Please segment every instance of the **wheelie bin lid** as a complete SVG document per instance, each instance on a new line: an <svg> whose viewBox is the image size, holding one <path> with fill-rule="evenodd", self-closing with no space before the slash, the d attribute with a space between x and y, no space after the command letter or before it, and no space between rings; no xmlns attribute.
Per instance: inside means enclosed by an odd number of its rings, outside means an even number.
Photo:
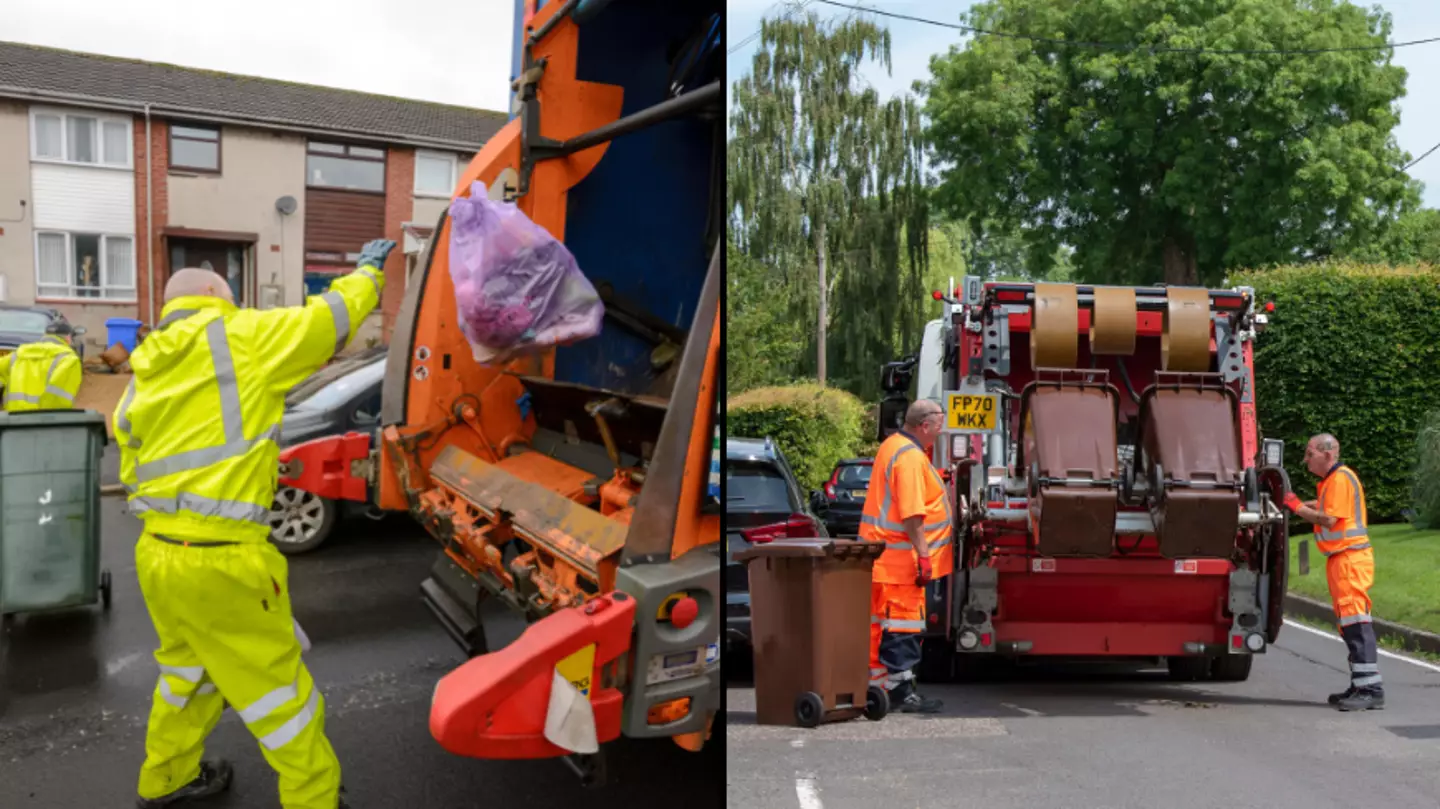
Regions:
<svg viewBox="0 0 1440 809"><path fill-rule="evenodd" d="M789 539L756 544L734 555L734 561L741 562L762 558L817 558L830 557L844 559L876 559L885 549L884 542L817 538L812 539Z"/></svg>
<svg viewBox="0 0 1440 809"><path fill-rule="evenodd" d="M14 413L0 411L0 431L8 429L62 427L89 426L104 430L107 422L106 417L100 412L82 409L48 410L26 411Z"/></svg>

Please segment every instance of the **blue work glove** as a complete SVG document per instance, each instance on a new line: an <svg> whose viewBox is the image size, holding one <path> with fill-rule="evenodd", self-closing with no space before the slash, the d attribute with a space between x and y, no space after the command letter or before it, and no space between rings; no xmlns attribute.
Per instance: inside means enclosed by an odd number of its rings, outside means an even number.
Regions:
<svg viewBox="0 0 1440 809"><path fill-rule="evenodd" d="M356 267L367 267L382 268L389 253L395 247L396 242L384 239L375 239L365 244Z"/></svg>

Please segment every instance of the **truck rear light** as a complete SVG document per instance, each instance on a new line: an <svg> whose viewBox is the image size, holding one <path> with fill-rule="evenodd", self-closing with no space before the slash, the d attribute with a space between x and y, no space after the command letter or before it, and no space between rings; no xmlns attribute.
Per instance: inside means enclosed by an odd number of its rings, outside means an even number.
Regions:
<svg viewBox="0 0 1440 809"><path fill-rule="evenodd" d="M991 645L992 637L990 633L983 633L980 637L980 641L981 645L987 647Z"/></svg>
<svg viewBox="0 0 1440 809"><path fill-rule="evenodd" d="M961 632L958 639L959 644L961 648L967 650L974 649L979 643L979 636L973 631L968 629Z"/></svg>
<svg viewBox="0 0 1440 809"><path fill-rule="evenodd" d="M1243 636L1237 634L1232 636L1232 647L1236 649L1242 648L1244 640Z"/></svg>
<svg viewBox="0 0 1440 809"><path fill-rule="evenodd" d="M1245 638L1246 647L1253 652L1259 652L1264 648L1265 640L1263 636L1257 633L1252 633Z"/></svg>
<svg viewBox="0 0 1440 809"><path fill-rule="evenodd" d="M814 520L804 514L793 514L784 522L749 528L741 529L741 533L747 542L754 544L765 543L781 539L792 538L808 538L815 537L818 533L818 529Z"/></svg>
<svg viewBox="0 0 1440 809"><path fill-rule="evenodd" d="M928 617L928 622L931 624L938 624L940 615L936 613L931 613Z"/></svg>

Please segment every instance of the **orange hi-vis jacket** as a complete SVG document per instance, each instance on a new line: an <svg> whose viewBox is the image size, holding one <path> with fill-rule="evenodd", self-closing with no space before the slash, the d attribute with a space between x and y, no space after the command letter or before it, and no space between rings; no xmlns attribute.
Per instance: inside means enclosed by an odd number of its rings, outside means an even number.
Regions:
<svg viewBox="0 0 1440 809"><path fill-rule="evenodd" d="M933 577L939 579L953 571L952 518L949 492L925 453L914 439L901 431L893 434L882 443L874 459L872 473L862 514L859 536L861 540L886 542L886 548L873 567L872 582L888 584L915 584L917 573L916 553L903 524L906 518L922 516L922 533L928 545Z"/></svg>
<svg viewBox="0 0 1440 809"><path fill-rule="evenodd" d="M1371 547L1368 535L1366 503L1363 488L1353 470L1343 465L1338 465L1317 485L1317 504L1321 512L1338 520L1329 531L1318 525L1314 527L1317 548L1328 558L1343 551L1359 550Z"/></svg>

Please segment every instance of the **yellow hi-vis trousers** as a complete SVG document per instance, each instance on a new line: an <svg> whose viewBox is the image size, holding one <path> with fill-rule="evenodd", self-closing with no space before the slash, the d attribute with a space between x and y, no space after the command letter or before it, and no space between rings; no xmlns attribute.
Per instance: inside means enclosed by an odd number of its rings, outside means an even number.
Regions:
<svg viewBox="0 0 1440 809"><path fill-rule="evenodd" d="M197 777L205 740L228 703L260 742L263 755L278 773L281 805L286 809L335 809L338 803L341 767L324 733L324 702L302 660L289 600L286 561L268 542L204 546L205 539L189 538L191 545L172 544L146 531L136 546L138 580L161 645L154 655L160 667L146 738L146 754L137 789L143 799L167 795Z"/></svg>

